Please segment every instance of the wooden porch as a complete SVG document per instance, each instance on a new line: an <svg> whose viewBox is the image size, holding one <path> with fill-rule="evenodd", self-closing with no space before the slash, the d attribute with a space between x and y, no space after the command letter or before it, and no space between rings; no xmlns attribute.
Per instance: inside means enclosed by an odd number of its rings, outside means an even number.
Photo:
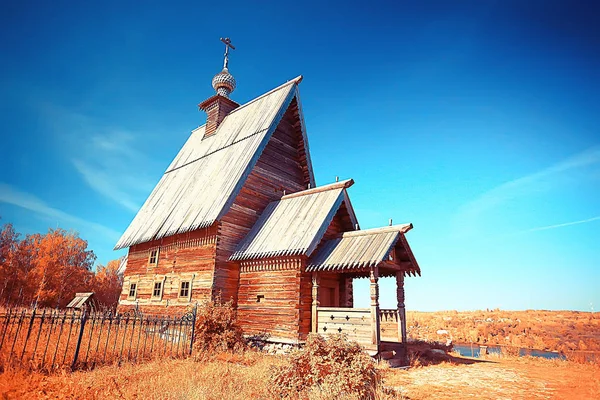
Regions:
<svg viewBox="0 0 600 400"><path fill-rule="evenodd" d="M404 272L397 271L396 276L398 309L380 309L379 300L378 268L374 267L370 272L371 307L365 308L320 306L320 298L325 297L325 300L332 300L326 296L322 296L329 291L320 290L320 276L319 272L313 272L312 291L313 296L312 317L312 332L323 335L344 334L351 340L356 341L372 354L376 354L383 350L382 344L387 343L400 344L404 348L406 344L406 324L404 300ZM346 285L346 294L349 285ZM344 278L346 282L350 278Z"/></svg>
<svg viewBox="0 0 600 400"><path fill-rule="evenodd" d="M339 238L328 242L309 264L306 271L312 272L312 299L311 332L323 335L344 334L362 345L373 355L389 349L406 349L406 322L404 281L406 276L420 275L420 269L404 236L406 232L412 228L410 224L360 231L346 232ZM396 282L396 299L397 307L393 309L381 309L379 305L379 277L393 277ZM369 278L370 308L353 308L353 280L357 278Z"/></svg>

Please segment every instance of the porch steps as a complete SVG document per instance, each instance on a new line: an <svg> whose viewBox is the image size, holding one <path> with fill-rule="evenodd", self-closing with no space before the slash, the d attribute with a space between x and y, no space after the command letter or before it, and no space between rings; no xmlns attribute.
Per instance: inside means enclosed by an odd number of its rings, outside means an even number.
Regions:
<svg viewBox="0 0 600 400"><path fill-rule="evenodd" d="M406 355L406 351L403 343L382 341L380 345L379 359L385 360L389 363L390 367L396 368L397 367L403 367L408 365L408 361Z"/></svg>

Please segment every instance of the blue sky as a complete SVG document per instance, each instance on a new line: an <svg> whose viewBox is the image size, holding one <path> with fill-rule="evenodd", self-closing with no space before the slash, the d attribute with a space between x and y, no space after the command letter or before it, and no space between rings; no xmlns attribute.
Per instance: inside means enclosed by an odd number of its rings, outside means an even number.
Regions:
<svg viewBox="0 0 600 400"><path fill-rule="evenodd" d="M193 128L204 123L205 117L195 106L213 93L209 80L221 69L223 49L218 37L230 36L236 46L229 65L239 84L232 98L243 103L300 74L305 76L300 88L317 184L330 183L337 176L356 179L350 194L362 228L387 225L389 219L415 224L408 237L424 276L407 279L407 308L419 310L500 308L507 309L589 309L592 303L600 309L600 29L594 2L512 1L411 2L267 3L248 5L225 2L36 2L6 2L0 17L0 123L3 127L0 154L0 216L25 234L57 227L77 230L104 263L123 254L111 249ZM393 282L382 282L382 307L395 307ZM367 297L365 280L356 283L356 299L361 305Z"/></svg>

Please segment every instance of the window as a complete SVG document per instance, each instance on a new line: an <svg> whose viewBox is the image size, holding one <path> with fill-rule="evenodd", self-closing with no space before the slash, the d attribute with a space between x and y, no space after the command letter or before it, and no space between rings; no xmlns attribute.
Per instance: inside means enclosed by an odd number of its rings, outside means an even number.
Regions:
<svg viewBox="0 0 600 400"><path fill-rule="evenodd" d="M264 302L264 300L265 296L263 295L257 295L256 297L256 301L257 303Z"/></svg>
<svg viewBox="0 0 600 400"><path fill-rule="evenodd" d="M163 282L161 281L157 282L154 282L154 286L153 290L152 297L157 298L161 298L162 294L162 286Z"/></svg>
<svg viewBox="0 0 600 400"><path fill-rule="evenodd" d="M131 298L135 298L136 296L137 288L137 284L135 283L131 283L129 289L129 297Z"/></svg>
<svg viewBox="0 0 600 400"><path fill-rule="evenodd" d="M149 260L149 262L148 262L150 266L154 266L157 265L158 261L159 249L157 248L150 251Z"/></svg>
<svg viewBox="0 0 600 400"><path fill-rule="evenodd" d="M180 285L179 297L184 298L188 298L190 294L190 290L191 282L189 281L182 281Z"/></svg>

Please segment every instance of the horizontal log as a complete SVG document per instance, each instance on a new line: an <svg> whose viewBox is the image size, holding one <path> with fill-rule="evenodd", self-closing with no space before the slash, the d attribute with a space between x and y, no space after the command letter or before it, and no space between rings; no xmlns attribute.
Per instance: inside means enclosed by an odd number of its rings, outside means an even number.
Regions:
<svg viewBox="0 0 600 400"><path fill-rule="evenodd" d="M352 308L332 307L317 307L317 311L330 312L334 313L338 312L345 313L365 313L370 314L370 308Z"/></svg>

